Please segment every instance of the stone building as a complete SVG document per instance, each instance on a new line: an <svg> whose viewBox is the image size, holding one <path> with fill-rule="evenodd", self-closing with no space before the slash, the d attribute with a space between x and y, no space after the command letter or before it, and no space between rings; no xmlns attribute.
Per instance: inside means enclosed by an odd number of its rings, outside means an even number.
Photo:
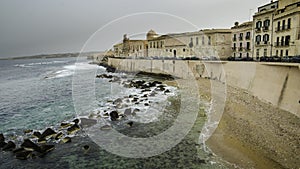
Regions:
<svg viewBox="0 0 300 169"><path fill-rule="evenodd" d="M254 57L252 56L253 38L253 28L252 30L253 23L254 22L250 21L248 22L247 22L240 24L237 22L236 22L234 27L231 28L232 32L232 54L231 56L235 58L237 57L240 58L245 58Z"/></svg>
<svg viewBox="0 0 300 169"><path fill-rule="evenodd" d="M258 7L258 12L255 13L253 17L254 45L253 55L258 59L258 58L266 56L273 56L272 49L273 51L273 43L272 45L273 39L273 26L274 12L275 14L277 7L278 9L278 1L272 2L271 0L271 3L269 3L263 6Z"/></svg>
<svg viewBox="0 0 300 169"><path fill-rule="evenodd" d="M120 56L127 57L133 57L135 56L140 57L163 58L183 58L190 57L205 58L214 57L224 59L231 55L231 29L207 29L194 32L178 33L174 34L158 35L155 31L151 30L146 35L147 40L131 40L125 35L122 43L114 45L115 56L120 57Z"/></svg>
<svg viewBox="0 0 300 169"><path fill-rule="evenodd" d="M274 41L274 46L273 51L274 55L281 57L286 56L299 56L300 54L300 48L299 50L300 44L300 0L279 0L278 3L278 8L275 13L274 18L273 32L274 38L273 43Z"/></svg>

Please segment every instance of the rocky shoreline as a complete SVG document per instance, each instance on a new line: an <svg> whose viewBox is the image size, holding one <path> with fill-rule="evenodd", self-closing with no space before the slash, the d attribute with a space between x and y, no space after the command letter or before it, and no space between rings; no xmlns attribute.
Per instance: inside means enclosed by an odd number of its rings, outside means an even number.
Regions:
<svg viewBox="0 0 300 169"><path fill-rule="evenodd" d="M218 156L229 163L232 168L259 168L263 169L268 168L298 168L300 165L300 136L299 138L300 132L300 119L291 113L277 108L268 103L266 103L253 96L246 91L238 88L227 86L227 93L226 104L222 118L217 129L207 143L211 150ZM199 89L203 99L209 101L211 96L210 91L210 80L206 79L198 79Z"/></svg>

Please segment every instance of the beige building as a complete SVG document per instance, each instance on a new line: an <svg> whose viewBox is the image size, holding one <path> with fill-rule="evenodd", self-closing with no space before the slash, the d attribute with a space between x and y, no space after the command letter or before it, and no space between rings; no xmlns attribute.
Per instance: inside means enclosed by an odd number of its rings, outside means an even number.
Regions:
<svg viewBox="0 0 300 169"><path fill-rule="evenodd" d="M274 38L273 43L274 41L274 46L273 51L274 55L281 57L286 56L299 56L300 54L300 48L299 50L300 44L300 0L278 0L278 6L279 4L277 11L275 12L274 19L273 32Z"/></svg>
<svg viewBox="0 0 300 169"><path fill-rule="evenodd" d="M174 34L158 35L155 31L151 30L146 34L147 40L130 40L125 35L122 43L114 45L115 56L120 57L135 57L133 56L142 57L153 57L176 58L183 58L190 57L205 58L214 57L224 59L231 55L231 29L208 29L206 30L202 30L195 32L180 33Z"/></svg>
<svg viewBox="0 0 300 169"><path fill-rule="evenodd" d="M272 52L273 44L272 45L273 39L272 41L273 35L273 18L277 8L278 8L278 1L274 1L276 2L272 2L260 7L258 7L258 10L253 17L253 21L254 39L254 47L253 54L257 59L260 57L268 56L273 56Z"/></svg>
<svg viewBox="0 0 300 169"><path fill-rule="evenodd" d="M252 26L253 28L253 22L251 21L249 22L247 22L240 24L237 22L236 22L234 27L231 28L232 32L232 54L231 56L235 58L237 57L240 58L247 58L252 57L253 39L253 31Z"/></svg>

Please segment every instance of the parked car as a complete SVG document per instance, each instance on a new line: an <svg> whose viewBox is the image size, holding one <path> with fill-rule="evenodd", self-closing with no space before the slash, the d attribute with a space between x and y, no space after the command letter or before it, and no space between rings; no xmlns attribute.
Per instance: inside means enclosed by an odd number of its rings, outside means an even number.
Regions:
<svg viewBox="0 0 300 169"><path fill-rule="evenodd" d="M292 56L285 56L281 58L281 61L284 62L291 62L292 60Z"/></svg>
<svg viewBox="0 0 300 169"><path fill-rule="evenodd" d="M271 62L280 62L281 60L281 58L277 56L270 56L272 57L268 57L268 61Z"/></svg>
<svg viewBox="0 0 300 169"><path fill-rule="evenodd" d="M300 56L295 56L291 58L291 62L296 63L300 63Z"/></svg>

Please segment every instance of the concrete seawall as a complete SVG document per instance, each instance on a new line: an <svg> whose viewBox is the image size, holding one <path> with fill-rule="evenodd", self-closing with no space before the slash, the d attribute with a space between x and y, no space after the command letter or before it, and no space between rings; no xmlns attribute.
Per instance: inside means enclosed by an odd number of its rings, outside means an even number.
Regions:
<svg viewBox="0 0 300 169"><path fill-rule="evenodd" d="M300 64L286 63L278 63L234 62L222 62L214 61L210 62L173 60L141 60L123 59L109 58L108 63L109 65L114 67L121 71L135 72L144 71L142 72L157 73L170 74L177 77L185 79L192 73L197 78L203 77L204 78L209 78L221 81L227 83L228 85L244 89L253 95L264 101L269 103L282 109L291 112L300 118Z"/></svg>

